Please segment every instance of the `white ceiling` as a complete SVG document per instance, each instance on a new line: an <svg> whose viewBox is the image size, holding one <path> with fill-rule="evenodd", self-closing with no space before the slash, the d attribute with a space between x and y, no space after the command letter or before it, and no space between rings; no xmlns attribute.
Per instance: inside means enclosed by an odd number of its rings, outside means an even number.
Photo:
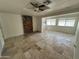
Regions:
<svg viewBox="0 0 79 59"><path fill-rule="evenodd" d="M56 12L60 10L61 11L63 9L64 10L64 9L68 9L71 8L72 9L74 7L74 8L77 7L78 8L79 6L78 5L79 5L79 0L51 0L53 2L49 5L50 6L50 9L38 13L33 11L33 10L30 9L29 7L26 6L29 5L30 7L33 7L30 5L28 4L31 0L0 0L0 12L16 13L16 14L25 14L25 15L32 15L32 16L45 16L45 15L50 15L50 14L52 15L53 13L55 14L54 12ZM40 2L44 0L36 0ZM69 8L66 8L69 7ZM33 1L33 0L32 0ZM65 11L64 12L65 12Z"/></svg>

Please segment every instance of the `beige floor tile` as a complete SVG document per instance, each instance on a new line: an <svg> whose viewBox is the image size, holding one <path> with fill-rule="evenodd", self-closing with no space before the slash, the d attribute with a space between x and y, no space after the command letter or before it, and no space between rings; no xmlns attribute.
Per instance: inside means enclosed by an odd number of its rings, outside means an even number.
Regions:
<svg viewBox="0 0 79 59"><path fill-rule="evenodd" d="M72 48L74 48L73 45L74 45L73 42L74 40L75 42L74 37L75 36L68 34L56 32L47 32L45 33L34 33L22 36L15 37L11 38L5 40L5 47L2 54L4 56L10 56L10 59L72 59L73 57L74 52L73 54L74 49Z"/></svg>

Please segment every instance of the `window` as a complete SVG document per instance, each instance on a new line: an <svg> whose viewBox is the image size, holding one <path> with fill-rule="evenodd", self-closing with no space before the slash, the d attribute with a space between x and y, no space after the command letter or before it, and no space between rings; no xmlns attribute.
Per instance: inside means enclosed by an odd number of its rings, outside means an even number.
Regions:
<svg viewBox="0 0 79 59"><path fill-rule="evenodd" d="M47 19L46 22L47 25L56 25L56 19Z"/></svg>
<svg viewBox="0 0 79 59"><path fill-rule="evenodd" d="M71 18L60 18L58 24L58 26L69 26L73 27L75 23L75 19Z"/></svg>

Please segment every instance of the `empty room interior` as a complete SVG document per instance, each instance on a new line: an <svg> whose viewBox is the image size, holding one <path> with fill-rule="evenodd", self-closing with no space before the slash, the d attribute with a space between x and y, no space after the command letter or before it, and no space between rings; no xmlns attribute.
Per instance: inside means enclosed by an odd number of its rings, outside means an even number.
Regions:
<svg viewBox="0 0 79 59"><path fill-rule="evenodd" d="M0 0L0 59L79 59L79 0Z"/></svg>

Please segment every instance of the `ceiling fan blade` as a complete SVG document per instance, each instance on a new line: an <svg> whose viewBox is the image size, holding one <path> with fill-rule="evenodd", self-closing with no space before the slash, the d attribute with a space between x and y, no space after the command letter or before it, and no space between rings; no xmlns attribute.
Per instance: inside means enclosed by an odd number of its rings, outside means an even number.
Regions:
<svg viewBox="0 0 79 59"><path fill-rule="evenodd" d="M51 1L49 0L47 0L44 2L43 3L47 4L47 5L51 3Z"/></svg>
<svg viewBox="0 0 79 59"><path fill-rule="evenodd" d="M47 9L49 9L49 7L45 5L41 5L40 7L39 5L39 10L43 11Z"/></svg>
<svg viewBox="0 0 79 59"><path fill-rule="evenodd" d="M34 3L31 2L30 4L35 7L38 8L39 7L38 4Z"/></svg>

